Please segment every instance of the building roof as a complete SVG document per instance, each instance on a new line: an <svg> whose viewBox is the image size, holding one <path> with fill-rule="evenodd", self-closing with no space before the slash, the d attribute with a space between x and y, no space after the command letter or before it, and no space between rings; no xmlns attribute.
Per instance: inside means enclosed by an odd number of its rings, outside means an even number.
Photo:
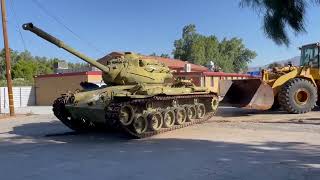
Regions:
<svg viewBox="0 0 320 180"><path fill-rule="evenodd" d="M233 73L217 72L210 71L206 71L204 72L180 72L174 73L174 75L183 76L202 76L219 77L254 77L249 74L243 74Z"/></svg>

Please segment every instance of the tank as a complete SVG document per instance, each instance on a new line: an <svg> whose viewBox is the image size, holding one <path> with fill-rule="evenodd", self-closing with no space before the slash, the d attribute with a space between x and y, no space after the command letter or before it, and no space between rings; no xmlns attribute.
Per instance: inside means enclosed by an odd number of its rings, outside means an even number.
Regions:
<svg viewBox="0 0 320 180"><path fill-rule="evenodd" d="M31 23L23 24L23 30L28 30L51 43L67 51L102 71L102 78L106 85L99 87L97 85L86 82L81 83L82 90L63 94L53 102L53 111L56 117L63 123L71 129L77 131L86 131L111 129L122 132L136 138L142 138L204 122L214 115L217 109L219 101L217 93L208 88L196 86L189 80L174 79L171 70L164 64L159 62L153 58L130 52L120 53L116 56L110 56L104 61L100 63L78 52L60 40L40 29L36 27Z"/></svg>

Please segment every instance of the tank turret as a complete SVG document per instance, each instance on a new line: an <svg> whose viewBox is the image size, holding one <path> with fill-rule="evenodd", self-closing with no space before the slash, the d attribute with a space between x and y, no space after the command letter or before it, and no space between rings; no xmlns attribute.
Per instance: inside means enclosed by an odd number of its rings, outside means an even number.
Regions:
<svg viewBox="0 0 320 180"><path fill-rule="evenodd" d="M124 53L123 56L118 57L108 60L106 64L102 64L91 58L77 51L60 40L46 32L38 28L31 23L27 23L22 26L24 30L28 30L58 47L63 49L83 60L91 65L100 69L103 73L103 79L106 84L119 85L131 85L140 83L153 84L162 84L167 82L171 82L173 76L168 67L163 64L155 60L149 60L143 59L143 56L137 54L131 53Z"/></svg>

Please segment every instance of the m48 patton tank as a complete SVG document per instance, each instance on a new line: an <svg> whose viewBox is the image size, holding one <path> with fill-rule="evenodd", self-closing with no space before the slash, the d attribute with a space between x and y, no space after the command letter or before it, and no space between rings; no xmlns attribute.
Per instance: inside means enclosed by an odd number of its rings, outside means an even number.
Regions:
<svg viewBox="0 0 320 180"><path fill-rule="evenodd" d="M217 93L203 87L197 87L189 81L183 80L174 80L173 76L168 67L154 59L132 53L124 53L114 57L110 57L102 64L76 51L56 38L36 27L31 23L23 24L23 29L31 31L40 37L67 51L101 70L103 74L102 77L106 85L101 87L88 83L82 83L84 89L77 92L67 93L56 99L53 104L53 111L56 117L63 123L70 128L76 131L84 131L108 128L119 130L137 138L141 138L203 122L213 116L217 109L219 103Z"/></svg>

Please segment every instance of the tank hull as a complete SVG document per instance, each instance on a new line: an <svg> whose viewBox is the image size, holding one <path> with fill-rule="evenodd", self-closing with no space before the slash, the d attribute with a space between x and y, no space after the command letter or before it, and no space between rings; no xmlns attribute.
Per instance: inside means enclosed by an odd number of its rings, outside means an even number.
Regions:
<svg viewBox="0 0 320 180"><path fill-rule="evenodd" d="M54 114L68 127L76 131L91 131L105 129L120 130L128 135L138 138L146 137L183 127L202 122L208 119L215 114L218 106L218 98L216 94L203 88L191 87L179 87L155 85L137 85L135 86L115 86L103 88L71 94L64 95L55 101L53 107Z"/></svg>

